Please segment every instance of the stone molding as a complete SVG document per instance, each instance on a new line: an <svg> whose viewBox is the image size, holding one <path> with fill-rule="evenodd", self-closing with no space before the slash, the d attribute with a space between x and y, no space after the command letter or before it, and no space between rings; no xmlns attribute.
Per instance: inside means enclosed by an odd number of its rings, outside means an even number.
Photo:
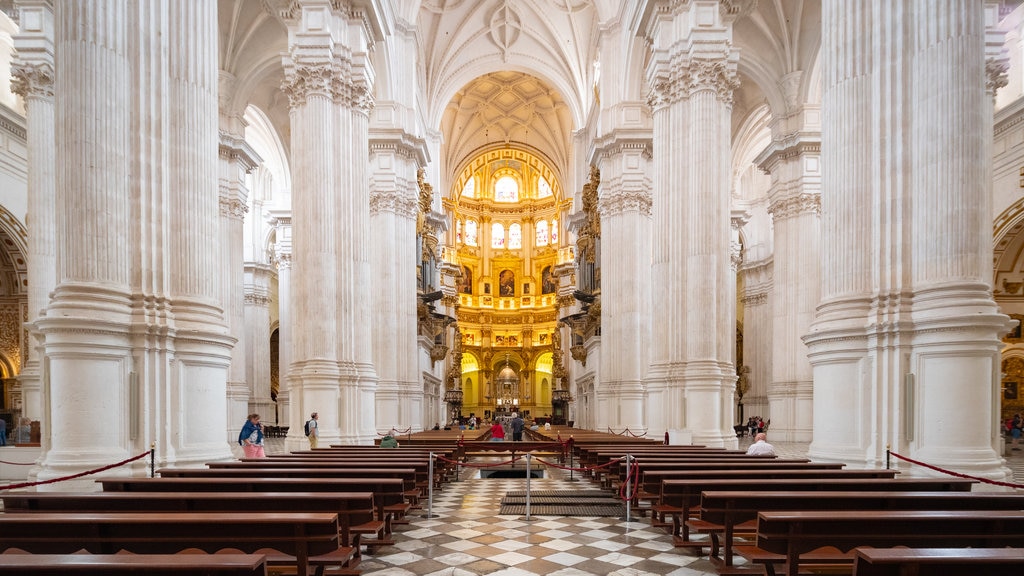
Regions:
<svg viewBox="0 0 1024 576"><path fill-rule="evenodd" d="M994 96L997 90L1008 85L1008 76L1009 62L1005 59L991 57L986 59L985 64L985 84L987 93Z"/></svg>
<svg viewBox="0 0 1024 576"><path fill-rule="evenodd" d="M231 161L236 161L243 169L248 174L264 161L253 148L242 138L241 139L221 131L219 135L219 154L220 158Z"/></svg>
<svg viewBox="0 0 1024 576"><path fill-rule="evenodd" d="M768 292L756 292L745 294L741 299L741 303L745 306L761 306L767 304L768 296Z"/></svg>
<svg viewBox="0 0 1024 576"><path fill-rule="evenodd" d="M25 125L25 119L16 112L0 104L0 130L9 134L18 139L23 143L27 143L27 129Z"/></svg>
<svg viewBox="0 0 1024 576"><path fill-rule="evenodd" d="M752 162L766 174L771 174L777 166L786 161L803 155L820 156L821 152L821 136L820 132L807 133L803 132L794 132L775 140L764 149Z"/></svg>
<svg viewBox="0 0 1024 576"><path fill-rule="evenodd" d="M265 308L269 307L270 302L270 298L264 294L260 294L252 292L247 292L244 296L244 304Z"/></svg>
<svg viewBox="0 0 1024 576"><path fill-rule="evenodd" d="M805 214L813 214L820 217L821 211L821 196L817 193L811 194L801 194L779 199L771 202L767 210L775 222L777 221Z"/></svg>
<svg viewBox="0 0 1024 576"><path fill-rule="evenodd" d="M54 70L52 64L48 62L33 63L17 62L11 66L11 88L12 92L24 98L27 104L33 98L54 98Z"/></svg>

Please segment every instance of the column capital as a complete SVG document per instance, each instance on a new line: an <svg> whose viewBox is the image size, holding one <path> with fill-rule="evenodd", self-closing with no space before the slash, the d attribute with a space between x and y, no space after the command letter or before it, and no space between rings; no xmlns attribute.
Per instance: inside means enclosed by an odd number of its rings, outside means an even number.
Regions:
<svg viewBox="0 0 1024 576"><path fill-rule="evenodd" d="M220 215L230 219L243 220L245 215L248 211L248 208L245 203L237 199L225 197L221 196L219 200Z"/></svg>
<svg viewBox="0 0 1024 576"><path fill-rule="evenodd" d="M995 97L997 90L1008 85L1008 77L1009 63L1007 58L988 57L985 62L985 83L986 91L991 97Z"/></svg>
<svg viewBox="0 0 1024 576"><path fill-rule="evenodd" d="M33 63L22 61L16 61L11 68L11 75L12 79L11 88L14 93L25 99L26 103L35 98L54 98L54 70L52 64L48 62L37 62Z"/></svg>
<svg viewBox="0 0 1024 576"><path fill-rule="evenodd" d="M769 213L775 221L793 217L803 214L812 214L820 216L821 210L821 195L818 193L802 193L795 195L776 199L771 202L768 208Z"/></svg>
<svg viewBox="0 0 1024 576"><path fill-rule="evenodd" d="M319 95L333 99L336 92L335 84L336 80L335 68L332 63L328 61L301 63L294 63L290 58L286 58L285 67L285 79L281 85L281 89L289 97L289 104L291 108L299 107L305 104L310 95Z"/></svg>

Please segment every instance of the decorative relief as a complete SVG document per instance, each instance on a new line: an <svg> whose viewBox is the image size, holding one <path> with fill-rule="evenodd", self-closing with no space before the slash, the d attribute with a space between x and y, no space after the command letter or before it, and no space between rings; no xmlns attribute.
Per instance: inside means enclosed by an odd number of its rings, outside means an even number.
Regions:
<svg viewBox="0 0 1024 576"><path fill-rule="evenodd" d="M489 25L491 38L497 47L502 50L504 58L507 60L510 48L514 45L521 35L523 28L522 19L511 3L506 0L492 14Z"/></svg>
<svg viewBox="0 0 1024 576"><path fill-rule="evenodd" d="M243 220L245 215L249 210L246 204L235 198L225 198L221 197L219 200L220 216L238 220Z"/></svg>
<svg viewBox="0 0 1024 576"><path fill-rule="evenodd" d="M433 198L433 188L431 184L425 181L425 170L421 167L417 172L417 180L419 191L417 221L417 235L423 235L428 233L432 234L436 231L428 223L427 217L431 211Z"/></svg>
<svg viewBox="0 0 1024 576"><path fill-rule="evenodd" d="M740 17L751 14L757 7L757 0L720 0L719 5L720 14L725 22L731 22Z"/></svg>
<svg viewBox="0 0 1024 576"><path fill-rule="evenodd" d="M821 208L821 199L820 194L802 194L781 199L771 203L768 208L769 213L775 221L781 220L808 213L820 216Z"/></svg>
<svg viewBox="0 0 1024 576"><path fill-rule="evenodd" d="M288 96L291 108L295 108L305 104L310 94L318 94L330 97L334 96L335 73L334 68L329 62L317 64L300 64L290 68L286 67L286 77L281 86L282 91Z"/></svg>
<svg viewBox="0 0 1024 576"><path fill-rule="evenodd" d="M0 305L0 352L9 362L15 372L20 372L22 358L20 336L22 332L22 316L19 304L15 302L5 302Z"/></svg>
<svg viewBox="0 0 1024 576"><path fill-rule="evenodd" d="M653 199L650 190L625 190L612 194L605 195L600 201L599 213L605 216L613 216L628 212L639 212L647 216L651 216Z"/></svg>
<svg viewBox="0 0 1024 576"><path fill-rule="evenodd" d="M31 64L19 62L11 65L11 91L28 101L32 97L54 98L54 73L52 65L48 63Z"/></svg>
<svg viewBox="0 0 1024 576"><path fill-rule="evenodd" d="M578 257L585 260L589 263L596 263L596 243L600 236L600 212L598 208L598 190L601 179L600 170L595 166L591 166L589 181L584 186L582 192L582 210L586 215L577 232L577 241Z"/></svg>
<svg viewBox="0 0 1024 576"><path fill-rule="evenodd" d="M276 263L278 270L287 270L291 268L292 261L292 257L291 253L285 252L278 252L276 258Z"/></svg>
<svg viewBox="0 0 1024 576"><path fill-rule="evenodd" d="M741 303L745 306L762 306L767 304L768 295L767 292L761 292L757 293L753 293L746 295L741 299Z"/></svg>

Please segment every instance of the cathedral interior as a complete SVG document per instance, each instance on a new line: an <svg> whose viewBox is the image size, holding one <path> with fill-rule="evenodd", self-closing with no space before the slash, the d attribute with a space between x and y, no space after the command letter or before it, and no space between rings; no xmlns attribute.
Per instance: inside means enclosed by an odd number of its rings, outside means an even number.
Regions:
<svg viewBox="0 0 1024 576"><path fill-rule="evenodd" d="M175 0L0 1L0 418L36 422L40 479L75 471L155 445L163 463L185 465L224 457L247 414L259 413L292 450L306 445L298 424L318 411L324 442L366 444L389 430L423 431L461 417L502 418L518 412L537 422L735 448L734 425L759 415L779 441L806 442L813 457L878 464L889 447L995 478L1010 474L1000 458L1001 423L1024 408L1024 43L1024 8L1015 0L862 3L837 0ZM83 424L102 433L77 435Z"/></svg>

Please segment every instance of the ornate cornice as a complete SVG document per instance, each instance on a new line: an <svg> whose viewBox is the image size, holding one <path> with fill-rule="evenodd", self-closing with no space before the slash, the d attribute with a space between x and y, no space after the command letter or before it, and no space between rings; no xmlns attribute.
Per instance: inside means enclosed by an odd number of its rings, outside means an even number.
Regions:
<svg viewBox="0 0 1024 576"><path fill-rule="evenodd" d="M235 137L222 131L219 135L219 154L222 159L237 162L247 174L262 163L263 160L253 148L243 139Z"/></svg>
<svg viewBox="0 0 1024 576"><path fill-rule="evenodd" d="M772 216L773 220L777 221L803 214L812 214L820 216L821 210L821 197L819 193L807 194L806 193L774 200L768 207L768 212Z"/></svg>
<svg viewBox="0 0 1024 576"><path fill-rule="evenodd" d="M0 103L0 130L12 135L17 138L22 142L27 142L27 129L25 125L25 120L21 115Z"/></svg>
<svg viewBox="0 0 1024 576"><path fill-rule="evenodd" d="M821 155L821 132L793 132L775 140L764 149L753 161L764 173L770 174L781 162L804 155Z"/></svg>
<svg viewBox="0 0 1024 576"><path fill-rule="evenodd" d="M745 306L761 306L767 304L768 294L765 292L758 292L744 295L741 299L741 303Z"/></svg>
<svg viewBox="0 0 1024 576"><path fill-rule="evenodd" d="M244 296L244 303L248 305L266 308L270 303L270 299L266 294L251 293L247 292Z"/></svg>
<svg viewBox="0 0 1024 576"><path fill-rule="evenodd" d="M24 98L26 102L34 98L54 98L54 72L52 64L48 62L33 63L17 62L11 66L11 88L12 92Z"/></svg>

